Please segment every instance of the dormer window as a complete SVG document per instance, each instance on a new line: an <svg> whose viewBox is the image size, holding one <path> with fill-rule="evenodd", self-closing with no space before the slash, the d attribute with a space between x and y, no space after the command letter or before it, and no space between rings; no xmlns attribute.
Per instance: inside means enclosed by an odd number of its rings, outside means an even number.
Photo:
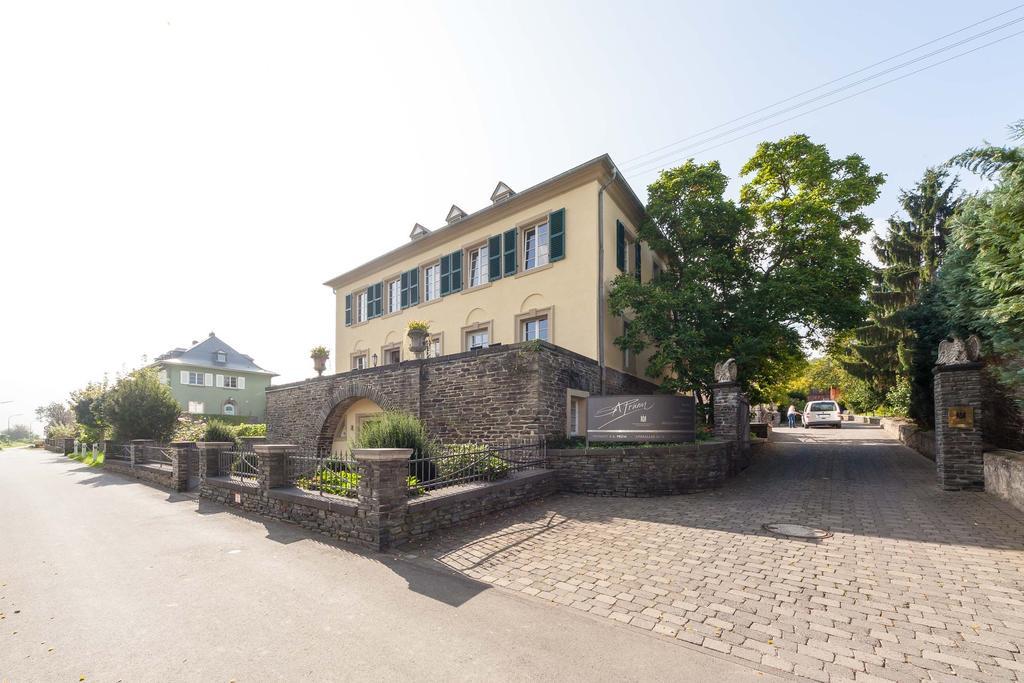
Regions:
<svg viewBox="0 0 1024 683"><path fill-rule="evenodd" d="M226 352L222 351L218 351L216 354L216 362L221 363L226 363Z"/></svg>

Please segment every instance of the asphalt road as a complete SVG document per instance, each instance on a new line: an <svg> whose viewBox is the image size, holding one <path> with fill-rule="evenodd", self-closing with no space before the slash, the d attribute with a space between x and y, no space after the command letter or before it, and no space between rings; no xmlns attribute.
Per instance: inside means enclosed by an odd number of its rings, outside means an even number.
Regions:
<svg viewBox="0 0 1024 683"><path fill-rule="evenodd" d="M432 680L762 680L771 676L679 643L468 579L424 558L361 553L307 534L299 527L247 517L208 502L166 492L41 451L15 449L0 452L0 681L137 681L390 680L414 678Z"/></svg>

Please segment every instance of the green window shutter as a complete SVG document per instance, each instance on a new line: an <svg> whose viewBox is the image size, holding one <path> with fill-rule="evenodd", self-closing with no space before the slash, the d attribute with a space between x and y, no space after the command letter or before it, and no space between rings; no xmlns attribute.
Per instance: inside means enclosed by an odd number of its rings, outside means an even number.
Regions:
<svg viewBox="0 0 1024 683"><path fill-rule="evenodd" d="M374 289L373 284L367 287L365 295L366 297L366 320L372 319L374 310L373 297Z"/></svg>
<svg viewBox="0 0 1024 683"><path fill-rule="evenodd" d="M418 304L419 300L419 268L414 268L408 271L409 292L409 305L414 306Z"/></svg>
<svg viewBox="0 0 1024 683"><path fill-rule="evenodd" d="M445 255L440 258L440 289L441 296L447 296L451 291L451 284L450 280L451 276L450 255Z"/></svg>
<svg viewBox="0 0 1024 683"><path fill-rule="evenodd" d="M403 272L400 276L400 305L403 309L409 306L409 272Z"/></svg>
<svg viewBox="0 0 1024 683"><path fill-rule="evenodd" d="M450 292L459 292L462 288L462 250L454 252L450 255Z"/></svg>
<svg viewBox="0 0 1024 683"><path fill-rule="evenodd" d="M503 275L508 276L514 274L517 269L517 253L516 251L518 230L514 228L504 232L503 237Z"/></svg>
<svg viewBox="0 0 1024 683"><path fill-rule="evenodd" d="M352 323L352 294L345 294L345 325L349 327Z"/></svg>
<svg viewBox="0 0 1024 683"><path fill-rule="evenodd" d="M635 243L634 247L635 255L634 253L635 261L635 275L637 280L640 281L641 279L642 255L641 248L641 244L639 240Z"/></svg>
<svg viewBox="0 0 1024 683"><path fill-rule="evenodd" d="M489 238L488 243L488 281L500 279L502 275L502 271L501 267L502 263L501 236L497 235Z"/></svg>
<svg viewBox="0 0 1024 683"><path fill-rule="evenodd" d="M549 261L557 261L565 258L565 226L564 221L565 209L560 209L549 215Z"/></svg>
<svg viewBox="0 0 1024 683"><path fill-rule="evenodd" d="M626 250L625 227L620 221L616 221L616 264L618 269L624 272L626 269Z"/></svg>
<svg viewBox="0 0 1024 683"><path fill-rule="evenodd" d="M380 317L382 314L382 297L383 283L377 283L371 286L373 294L370 300L370 317Z"/></svg>

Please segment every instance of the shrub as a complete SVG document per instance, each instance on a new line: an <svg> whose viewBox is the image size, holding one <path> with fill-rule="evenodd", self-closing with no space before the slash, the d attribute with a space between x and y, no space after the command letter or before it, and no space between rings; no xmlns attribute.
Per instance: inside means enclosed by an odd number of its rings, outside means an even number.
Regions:
<svg viewBox="0 0 1024 683"><path fill-rule="evenodd" d="M410 459L417 460L428 458L435 450L422 423L410 413L390 411L380 414L379 418L362 425L358 436L353 444L352 448L408 448L414 450ZM410 467L410 474L422 482L435 479L435 469L431 462L413 462Z"/></svg>
<svg viewBox="0 0 1024 683"><path fill-rule="evenodd" d="M329 352L327 348L321 345L317 345L311 349L311 358L322 358L327 359L329 356Z"/></svg>
<svg viewBox="0 0 1024 683"><path fill-rule="evenodd" d="M162 443L169 440L175 429L180 412L180 407L167 386L161 383L154 369L146 368L134 372L121 379L111 388L103 402L103 414L105 419L113 428L114 438L120 441L135 439L152 439Z"/></svg>
<svg viewBox="0 0 1024 683"><path fill-rule="evenodd" d="M425 321L418 320L414 320L409 322L406 329L410 331L415 330L419 330L425 332L429 332L429 322Z"/></svg>
<svg viewBox="0 0 1024 683"><path fill-rule="evenodd" d="M74 424L54 424L47 427L46 434L48 438L78 438L78 425Z"/></svg>
<svg viewBox="0 0 1024 683"><path fill-rule="evenodd" d="M267 425L260 423L245 423L235 427L235 434L239 437L266 437L267 433Z"/></svg>
<svg viewBox="0 0 1024 683"><path fill-rule="evenodd" d="M228 442L237 444L238 440L236 436L235 428L225 423L218 420L212 420L207 423L202 440L205 442Z"/></svg>
<svg viewBox="0 0 1024 683"><path fill-rule="evenodd" d="M201 419L195 418L188 416L182 415L178 420L172 439L174 441L203 441L207 424Z"/></svg>
<svg viewBox="0 0 1024 683"><path fill-rule="evenodd" d="M444 479L459 479L469 477L480 477L490 481L500 479L508 476L510 468L508 463L497 456L496 452L483 445L468 443L449 446L445 448L444 452L438 454L436 462L437 475Z"/></svg>

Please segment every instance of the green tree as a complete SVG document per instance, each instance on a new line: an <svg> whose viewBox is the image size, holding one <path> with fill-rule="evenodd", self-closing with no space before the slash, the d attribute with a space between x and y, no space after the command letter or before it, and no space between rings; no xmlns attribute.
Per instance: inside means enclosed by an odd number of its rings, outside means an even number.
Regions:
<svg viewBox="0 0 1024 683"><path fill-rule="evenodd" d="M104 440L108 426L103 416L103 403L108 390L107 383L89 383L85 388L74 391L70 396L70 405L75 417L75 421L81 426L82 438L89 443Z"/></svg>
<svg viewBox="0 0 1024 683"><path fill-rule="evenodd" d="M105 420L112 427L115 439L123 441L133 439L152 439L164 442L172 437L180 412L179 405L167 386L161 383L155 371L148 367L133 372L117 381L107 394L103 402L102 412Z"/></svg>
<svg viewBox="0 0 1024 683"><path fill-rule="evenodd" d="M871 225L862 208L875 200L884 177L871 171L858 155L833 160L824 146L812 143L805 135L795 135L779 141L763 143L741 172L749 178L737 202L724 198L728 180L717 162L698 164L692 160L665 172L648 188L647 220L640 228L640 237L666 259L667 269L647 284L627 275L615 279L609 301L612 313L632 319L626 333L615 342L637 353L649 347L653 350L648 374L662 379L667 390L697 390L698 401L710 393L714 363L728 357L736 358L741 380L755 403L769 398L803 368L802 343L813 343L863 321L861 297L871 273L859 254L859 238Z"/></svg>
<svg viewBox="0 0 1024 683"><path fill-rule="evenodd" d="M945 170L930 168L911 191L903 190L900 194L900 203L906 218L896 215L889 218L887 235L873 237L873 250L881 266L875 269L873 286L868 295L870 306L868 324L857 329L855 342L846 366L854 374L871 382L878 391L886 392L896 384L898 378L908 372L912 363L911 350L915 345L915 335L908 319L909 313L919 301L922 291L934 280L946 246L950 221L963 199L957 191L958 181L955 177L947 182L949 174Z"/></svg>
<svg viewBox="0 0 1024 683"><path fill-rule="evenodd" d="M34 439L35 435L30 427L27 425L16 424L0 433L0 437L8 441L25 441Z"/></svg>
<svg viewBox="0 0 1024 683"><path fill-rule="evenodd" d="M71 427L74 423L74 415L65 404L58 402L52 402L46 405L38 407L35 411L38 420L44 422L44 432L48 437L53 428Z"/></svg>

